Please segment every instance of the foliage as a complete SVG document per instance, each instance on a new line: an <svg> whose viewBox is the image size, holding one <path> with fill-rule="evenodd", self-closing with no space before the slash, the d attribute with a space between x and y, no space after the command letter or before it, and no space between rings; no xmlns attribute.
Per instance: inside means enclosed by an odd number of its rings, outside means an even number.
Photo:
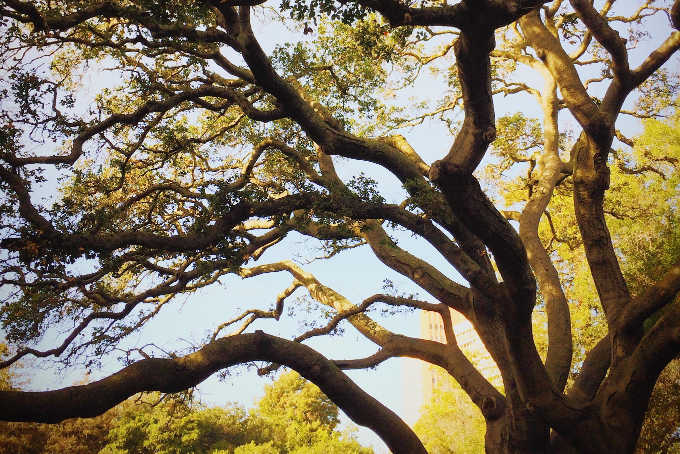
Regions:
<svg viewBox="0 0 680 454"><path fill-rule="evenodd" d="M479 410L457 383L444 376L442 380L438 380L438 385L433 391L431 399L423 405L418 421L414 424L414 429L423 442L429 454L477 454L484 451L484 442L485 424L484 419Z"/></svg>
<svg viewBox="0 0 680 454"><path fill-rule="evenodd" d="M239 446L234 450L234 454L279 454L279 452L273 445L273 441L268 442L263 444L256 444L255 442L251 442L247 444ZM218 454L222 454L219 450Z"/></svg>
<svg viewBox="0 0 680 454"><path fill-rule="evenodd" d="M680 413L680 362L676 359L664 369L654 389L636 450L638 454L675 453L680 452Z"/></svg>
<svg viewBox="0 0 680 454"><path fill-rule="evenodd" d="M339 409L313 384L305 380L298 374L292 371L283 374L279 379L265 388L265 394L252 414L259 422L262 432L271 443L271 447L278 453L311 454L328 452L333 453L341 453L366 454L372 451L362 447L335 430L339 420Z"/></svg>
<svg viewBox="0 0 680 454"><path fill-rule="evenodd" d="M217 408L192 410L173 403L150 407L148 403L123 414L116 422L107 436L108 443L99 452L110 454L137 453L210 453L217 449L231 449L246 442L249 438L248 426L245 412L239 408Z"/></svg>
<svg viewBox="0 0 680 454"><path fill-rule="evenodd" d="M116 421L107 438L108 442L100 452L104 454L153 453L211 453L215 452L296 454L337 453L368 454L373 451L362 447L353 439L335 430L338 423L338 408L317 387L291 371L282 375L271 385L267 386L265 394L251 411L247 412L235 405L222 408L191 408L173 401L154 406L137 406L122 414Z"/></svg>

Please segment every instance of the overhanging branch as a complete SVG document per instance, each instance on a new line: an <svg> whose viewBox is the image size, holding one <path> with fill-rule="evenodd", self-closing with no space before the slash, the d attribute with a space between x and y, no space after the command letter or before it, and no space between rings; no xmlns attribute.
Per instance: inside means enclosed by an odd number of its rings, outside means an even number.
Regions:
<svg viewBox="0 0 680 454"><path fill-rule="evenodd" d="M175 359L150 358L139 361L104 379L89 384L42 392L0 391L0 419L8 421L27 421L55 423L72 417L91 417L100 414L131 396L143 391L177 392L198 384L220 369L252 361L270 361L283 364L297 371L304 377L314 383L356 423L370 428L376 432L393 452L407 454L427 454L420 441L409 427L394 413L360 388L336 366L321 354L307 346L259 332L224 338L210 343L194 353Z"/></svg>

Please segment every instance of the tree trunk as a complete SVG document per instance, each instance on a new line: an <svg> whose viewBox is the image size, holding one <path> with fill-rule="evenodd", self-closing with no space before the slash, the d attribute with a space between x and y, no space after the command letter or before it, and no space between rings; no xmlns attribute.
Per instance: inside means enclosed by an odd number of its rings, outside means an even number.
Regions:
<svg viewBox="0 0 680 454"><path fill-rule="evenodd" d="M532 414L528 409L508 409L503 417L492 421L487 421L487 425L485 437L485 454L546 454L550 452L549 447L549 428L538 416Z"/></svg>

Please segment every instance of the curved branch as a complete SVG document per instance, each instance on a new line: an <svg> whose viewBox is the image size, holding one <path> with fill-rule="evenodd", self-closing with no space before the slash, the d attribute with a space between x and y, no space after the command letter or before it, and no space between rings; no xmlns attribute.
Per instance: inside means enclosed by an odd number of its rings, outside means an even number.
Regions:
<svg viewBox="0 0 680 454"><path fill-rule="evenodd" d="M577 376L571 388L568 393L568 397L576 402L585 403L592 400L606 375L611 362L611 344L609 336L605 336L589 351Z"/></svg>
<svg viewBox="0 0 680 454"><path fill-rule="evenodd" d="M10 366L25 356L30 355L40 358L45 358L51 356L60 356L84 329L88 327L92 321L104 319L109 320L119 320L127 316L139 303L139 301L135 302L127 303L123 309L117 312L109 311L95 312L90 314L78 324L59 346L48 350L39 350L32 348L23 348L14 355L6 360L0 362L0 370Z"/></svg>
<svg viewBox="0 0 680 454"><path fill-rule="evenodd" d="M240 334L253 322L257 319L264 318L273 318L278 321L282 313L285 300L287 298L298 288L303 284L297 281L293 281L290 286L281 292L277 297L275 307L272 311L265 311L254 309L247 310L238 316L230 320L220 324L215 330L211 338L211 341L216 340L220 332L224 329L250 315L249 319L245 322L242 325L234 334Z"/></svg>
<svg viewBox="0 0 680 454"><path fill-rule="evenodd" d="M242 268L239 272L241 277L248 278L268 273L285 271L291 274L296 281L306 288L312 298L320 303L332 308L340 313L348 311L354 312L357 306L342 295L331 288L324 285L312 274L305 271L291 261L283 261L249 268ZM377 324L376 322L361 311L350 316L348 320L364 336L381 347L399 336Z"/></svg>
<svg viewBox="0 0 680 454"><path fill-rule="evenodd" d="M224 214L200 232L183 235L165 235L143 231L129 231L95 234L78 233L74 234L63 234L55 230L49 222L39 215L29 200L20 199L20 211L25 210L40 230L42 238L50 241L49 246L57 250L92 250L100 252L136 245L154 249L162 249L176 251L191 251L202 250L223 239L235 227L243 221L253 216L264 216L289 213L299 208L312 206L320 200L319 194L311 193L290 195L254 204L249 201L242 201L234 205ZM1 247L13 250L17 250L25 246L26 240L19 238L5 238L0 243ZM21 185L15 192L22 191L29 194ZM0 175L4 175L4 169L0 168ZM39 216L35 221L34 213Z"/></svg>
<svg viewBox="0 0 680 454"><path fill-rule="evenodd" d="M439 300L465 314L469 314L471 309L471 295L470 290L458 284L446 276L435 267L423 260L398 247L394 241L390 238L379 223L375 221L369 221L359 232L367 241L377 258L389 267L412 280ZM494 291L494 288L486 290Z"/></svg>
<svg viewBox="0 0 680 454"><path fill-rule="evenodd" d="M128 316L139 304L150 298L165 296L166 302L176 293L189 288L187 283L200 276L200 271L195 269L188 272L184 271L193 261L188 261L178 270L174 271L169 279L133 297L123 298L117 298L101 292L91 293L81 287L81 291L88 297L95 300L105 300L108 306L120 302L124 303L124 307L117 311L100 311L92 312L80 321L59 346L48 350L39 350L31 348L24 348L8 359L0 362L0 370L10 366L28 354L38 357L60 356L91 323L98 320L109 320L113 322L121 320ZM217 268L225 263L216 262L212 265ZM158 305L157 311L164 303Z"/></svg>
<svg viewBox="0 0 680 454"><path fill-rule="evenodd" d="M357 3L379 12L389 21L391 26L395 27L403 25L449 26L461 29L466 28L479 27L494 29L510 24L521 16L547 2L549 0L523 0L507 2L490 1L464 2L453 5L430 7L408 7L403 3L396 0L358 0Z"/></svg>
<svg viewBox="0 0 680 454"><path fill-rule="evenodd" d="M649 54L649 55L640 65L640 66L632 71L632 76L633 84L636 86L640 84L645 80L655 71L668 60L673 53L680 49L680 32L676 31L671 34L659 47ZM680 5L677 1L675 5Z"/></svg>
<svg viewBox="0 0 680 454"><path fill-rule="evenodd" d="M214 27L210 27L205 30L199 30L192 26L184 24L163 24L158 21L158 17L150 14L145 9L139 9L133 6L124 6L111 1L105 1L80 7L73 12L64 14L60 11L51 10L41 11L30 3L17 0L6 0L5 3L22 15L13 15L15 19L24 23L33 23L37 31L65 31L82 24L91 19L99 17L106 18L124 18L140 24L149 30L154 37L184 37L198 42L209 43L224 43L235 48L239 48L239 43L229 34Z"/></svg>
<svg viewBox="0 0 680 454"><path fill-rule="evenodd" d="M557 82L563 98L571 112L584 130L593 137L597 138L608 131L605 119L585 89L575 68L570 57L565 52L557 38L550 33L542 22L538 13L531 13L520 19L520 24L527 39L545 65Z"/></svg>
<svg viewBox="0 0 680 454"><path fill-rule="evenodd" d="M379 325L372 319L358 309L363 307L355 305L334 290L321 284L313 275L304 271L291 262L285 261L241 270L242 277L249 277L272 272L286 271L292 274L294 278L307 288L311 296L317 301L335 309L339 314L331 323L343 316L348 317L348 321L364 336L381 347L381 352L374 359L383 361L392 356L407 356L430 362L446 369L470 395L473 401L484 411L495 418L504 406L504 398L481 374L467 358L455 342L447 345L432 341L419 339L396 334ZM361 304L367 308L376 298L403 305L414 306L429 310L434 308L433 305L409 299L390 297L386 295L376 295ZM435 310L439 312L449 309L443 305Z"/></svg>
<svg viewBox="0 0 680 454"><path fill-rule="evenodd" d="M528 258L545 301L548 320L548 350L546 360L546 368L554 385L561 391L565 387L571 365L573 348L572 344L570 314L566 297L562 288L558 273L539 237L538 231L540 220L550 201L555 187L562 176L561 171L563 164L559 155L558 104L556 83L550 75L546 73L544 90L539 98L543 110L544 150L537 173L537 185L520 216L519 234L526 249Z"/></svg>
<svg viewBox="0 0 680 454"><path fill-rule="evenodd" d="M417 340L419 342L390 344L380 349L374 354L364 358L334 361L341 369L354 369L374 367L393 357L409 357L424 360L443 368L457 381L478 407L487 420L494 420L500 417L506 408L507 404L505 397L486 380L455 343L448 346L429 340Z"/></svg>
<svg viewBox="0 0 680 454"><path fill-rule="evenodd" d="M342 320L365 311L372 305L380 302L395 306L403 306L415 308L419 308L424 310L439 311L439 306L434 304L409 298L399 297L382 294L377 294L365 299L359 306L337 313L325 326L310 330L296 337L293 341L301 342L312 337L323 335L332 332Z"/></svg>
<svg viewBox="0 0 680 454"><path fill-rule="evenodd" d="M71 417L92 417L100 414L131 396L142 391L178 392L198 384L220 369L251 361L268 361L283 364L297 371L304 377L314 383L356 423L371 428L381 437L393 452L407 454L427 454L414 432L394 413L360 388L336 366L321 354L307 346L258 332L219 339L207 345L194 353L175 359L162 359L152 358L139 361L104 379L85 385L69 387L54 391L34 392L0 391L0 419L10 421L58 422Z"/></svg>
<svg viewBox="0 0 680 454"><path fill-rule="evenodd" d="M375 353L364 358L352 359L336 360L332 361L341 369L346 370L359 369L374 368L383 362L396 356L398 356L398 352L392 348L381 348Z"/></svg>

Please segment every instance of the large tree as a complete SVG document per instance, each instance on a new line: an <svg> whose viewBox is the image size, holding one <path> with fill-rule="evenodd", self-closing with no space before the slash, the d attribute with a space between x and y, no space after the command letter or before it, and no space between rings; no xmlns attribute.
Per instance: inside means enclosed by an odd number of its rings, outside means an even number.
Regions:
<svg viewBox="0 0 680 454"><path fill-rule="evenodd" d="M44 392L0 391L0 420L49 422L96 415L140 391L175 392L195 385L222 368L257 360L286 365L314 383L355 421L372 429L397 453L425 453L421 442L401 419L353 383L341 370L370 367L396 355L414 357L445 369L461 386L485 417L487 452L633 452L652 390L662 369L680 352L680 305L671 303L680 288L680 261L640 288L628 286L620 263L626 260L608 232L607 205L613 139L631 142L616 126L626 101L637 88L647 89L633 115L664 114L662 87L670 101L677 94L662 69L680 45L680 0L671 5L647 0L631 11L617 11L614 2L519 0L403 3L397 0L289 1L268 5L265 0L148 1L2 0L3 101L0 157L2 282L10 290L1 304L2 324L16 353L0 364L6 368L27 355L63 358L65 362L106 354L172 304L173 298L213 284L228 273L254 280L267 273L288 273L293 280L270 311L255 308L222 323L208 316L215 334L186 356L152 357L142 349L128 352L129 366L95 383ZM430 296L427 302L406 295L376 294L354 303L291 260L259 263L296 232L321 242L328 258L353 247L368 247L383 264L410 280ZM582 264L560 262L552 241L541 240L547 208L556 194L574 204L574 248L581 247L597 293L596 307L603 315L599 338L575 368L568 287L560 273ZM261 318L280 319L288 297L300 287L330 311L327 322L289 340L253 329ZM386 329L367 310L378 303L438 312L446 323L446 344L410 337ZM449 307L469 318L501 371L504 394L491 385L460 350L450 326ZM301 342L311 337L333 333L343 319L379 348L370 357L330 359ZM455 56L445 92L429 82L415 94L437 97L435 104L400 107L386 98L396 73L403 88L419 82L425 66L451 55ZM264 52L250 14L272 7L300 22L299 42ZM490 153L490 165L501 169L503 160L527 163L526 195L507 208L492 202L518 174L502 170L482 186L475 171ZM451 126L451 141L415 150L404 136L392 133L400 127L426 125L429 117L440 117ZM495 120L494 96L530 93L540 102L541 123L516 117ZM403 194L362 175L343 181L339 157L384 168L403 185ZM401 229L419 238L446 260L441 266L404 249L396 240ZM77 76L93 66L110 69L116 81L98 80L88 107ZM545 309L548 350L542 358L533 336L532 313ZM631 55L651 20L659 43L635 64ZM54 348L40 349L34 345L49 326L74 327ZM59 191L39 199L37 187L61 174ZM568 111L578 128L565 137L557 114ZM544 82L536 89L519 67L539 72ZM668 156L651 166L661 173L678 159ZM566 386L571 370L577 371L572 385Z"/></svg>

